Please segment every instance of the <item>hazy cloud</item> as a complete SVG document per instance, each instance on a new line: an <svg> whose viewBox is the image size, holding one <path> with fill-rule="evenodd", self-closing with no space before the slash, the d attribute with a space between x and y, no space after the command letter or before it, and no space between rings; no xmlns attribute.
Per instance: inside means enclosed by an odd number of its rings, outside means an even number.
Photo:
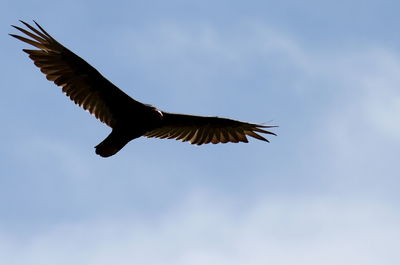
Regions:
<svg viewBox="0 0 400 265"><path fill-rule="evenodd" d="M123 219L88 220L83 222L60 224L42 234L38 234L28 239L19 239L3 233L2 238L2 251L0 255L5 263L14 265L25 264L98 264L189 264L264 264L268 263L281 264L341 264L345 263L358 264L397 264L400 258L396 247L399 243L400 231L397 224L400 220L400 216L391 209L377 202L352 202L323 197L293 201L280 198L259 201L241 213L231 205L220 204L221 199L197 194L188 199L188 201L156 220L143 220L134 217Z"/></svg>

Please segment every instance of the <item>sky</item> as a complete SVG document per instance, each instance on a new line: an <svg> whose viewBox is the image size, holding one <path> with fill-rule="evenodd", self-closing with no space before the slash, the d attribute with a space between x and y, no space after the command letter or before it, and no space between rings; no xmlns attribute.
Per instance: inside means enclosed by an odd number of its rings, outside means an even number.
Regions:
<svg viewBox="0 0 400 265"><path fill-rule="evenodd" d="M235 265L350 264L354 265L399 264L400 226L399 164L400 134L400 65L399 2L386 0L324 1L307 0L279 1L176 0L166 1L40 1L3 0L0 4L1 79L0 182L0 264L17 265L83 264L87 265L126 264L165 265L202 264ZM106 159L96 156L93 148L109 134L109 128L75 105L53 84L46 79L21 50L28 46L6 35L17 31L9 25L19 25L19 19L38 22L57 40L89 62L111 81L135 99L166 111L226 117L256 123L278 125L268 144L251 138L250 143L195 146L177 141L141 138L132 141L116 155Z"/></svg>

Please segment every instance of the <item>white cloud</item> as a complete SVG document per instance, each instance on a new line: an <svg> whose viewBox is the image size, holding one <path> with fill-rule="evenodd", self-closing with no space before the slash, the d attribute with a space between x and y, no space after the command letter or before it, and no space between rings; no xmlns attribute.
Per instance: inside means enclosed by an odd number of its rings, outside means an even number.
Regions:
<svg viewBox="0 0 400 265"><path fill-rule="evenodd" d="M398 225L400 218L398 211L384 204L369 202L358 202L324 198L315 198L292 200L278 198L274 200L259 200L247 209L238 210L232 205L221 203L219 199L197 194L186 202L155 220L130 218L103 220L88 220L80 222L59 224L29 238L14 238L2 232L0 243L0 256L5 264L21 265L70 264L100 265L105 264L200 264L250 264L312 264L363 264L398 264L400 257L397 250L399 244L400 232Z"/></svg>
<svg viewBox="0 0 400 265"><path fill-rule="evenodd" d="M326 64L327 71L326 82L331 82L337 84L337 91L333 96L332 103L326 110L320 121L322 126L316 130L316 135L321 135L327 138L324 147L328 147L331 154L332 162L340 161L334 166L357 178L361 178L372 174L376 178L386 177L388 174L393 175L394 171L390 172L389 162L394 154L393 150L400 145L400 92L398 88L400 83L400 70L399 55L393 51L380 48L364 48L356 52L349 52L331 60L331 66ZM385 167L385 174L381 171Z"/></svg>
<svg viewBox="0 0 400 265"><path fill-rule="evenodd" d="M381 51L379 59L376 62L375 72L369 76L365 78L365 85L368 92L364 109L368 116L368 120L373 127L385 137L395 141L400 145L400 73L400 56L386 51Z"/></svg>

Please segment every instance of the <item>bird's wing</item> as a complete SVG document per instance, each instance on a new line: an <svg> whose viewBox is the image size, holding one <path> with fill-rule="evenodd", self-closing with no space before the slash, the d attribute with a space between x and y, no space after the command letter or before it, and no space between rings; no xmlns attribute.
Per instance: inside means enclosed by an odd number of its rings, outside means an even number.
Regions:
<svg viewBox="0 0 400 265"><path fill-rule="evenodd" d="M102 122L113 128L116 124L118 118L123 117L127 112L133 108L139 110L146 109L146 105L136 101L119 89L104 77L93 67L84 60L66 48L47 33L40 25L35 22L37 29L25 22L21 21L29 30L24 29L17 26L12 26L25 34L28 38L13 34L10 35L39 49L34 50L30 49L23 49L46 76L48 80L53 81L56 85L60 86L65 94L78 105L87 110Z"/></svg>
<svg viewBox="0 0 400 265"><path fill-rule="evenodd" d="M250 136L260 140L270 142L265 138L257 133L276 135L265 128L277 127L275 126L268 126L248 123L224 118L214 117L208 117L188 115L168 113L163 112L163 117L162 126L146 133L145 137L151 137L171 139L181 140L182 142L188 141L192 144L196 144L198 145L211 143L215 144L220 143L235 142L248 142L246 136Z"/></svg>

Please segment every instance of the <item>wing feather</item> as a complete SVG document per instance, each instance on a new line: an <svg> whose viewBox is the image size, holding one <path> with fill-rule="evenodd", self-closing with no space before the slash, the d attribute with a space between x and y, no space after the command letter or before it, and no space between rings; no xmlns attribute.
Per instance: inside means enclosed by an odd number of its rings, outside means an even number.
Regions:
<svg viewBox="0 0 400 265"><path fill-rule="evenodd" d="M248 123L224 118L212 117L197 116L180 114L176 114L163 112L163 118L162 125L159 127L146 133L144 136L149 137L175 139L183 141L183 142L188 141L192 144L199 145L211 143L215 144L231 142L235 143L240 142L248 142L246 135L264 141L268 141L267 139L257 133L274 135L276 134L265 129L276 127L277 126L270 126Z"/></svg>
<svg viewBox="0 0 400 265"><path fill-rule="evenodd" d="M201 145L202 144L202 140L205 130L205 128L203 127L199 127L197 130L197 132L193 137L191 140L191 144Z"/></svg>
<svg viewBox="0 0 400 265"><path fill-rule="evenodd" d="M182 139L183 142L190 141L196 132L196 129L191 127L186 127L188 128L183 127L187 130L188 130L188 132L186 136Z"/></svg>
<svg viewBox="0 0 400 265"><path fill-rule="evenodd" d="M203 144L207 144L211 142L212 140L212 138L214 134L214 130L212 129L210 129L207 133L207 135L205 139Z"/></svg>
<svg viewBox="0 0 400 265"><path fill-rule="evenodd" d="M9 34L21 41L33 46L38 49L22 49L33 61L36 66L40 68L41 72L45 74L47 79L54 82L56 85L61 86L63 92L74 102L78 105L87 110L97 118L111 127L114 127L120 119L126 116L126 111L130 110L133 112L143 112L148 111L149 107L131 98L101 75L98 71L81 58L66 48L47 33L39 24L35 22L36 28L23 21L20 22L28 28L26 29L16 26L12 26L26 36L21 36L14 34Z"/></svg>
<svg viewBox="0 0 400 265"><path fill-rule="evenodd" d="M185 136L191 131L189 131L185 128L180 128L180 133L176 138L177 140L181 140L185 138Z"/></svg>

